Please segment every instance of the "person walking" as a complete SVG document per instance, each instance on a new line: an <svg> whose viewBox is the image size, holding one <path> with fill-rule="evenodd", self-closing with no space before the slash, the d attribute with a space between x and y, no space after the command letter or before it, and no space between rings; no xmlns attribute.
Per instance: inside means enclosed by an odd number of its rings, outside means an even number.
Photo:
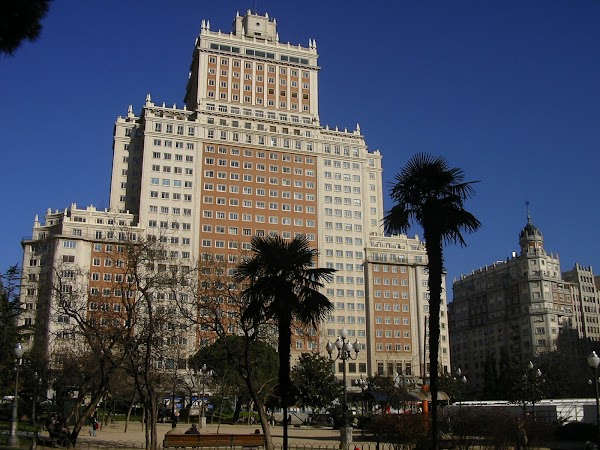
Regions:
<svg viewBox="0 0 600 450"><path fill-rule="evenodd" d="M96 418L94 413L91 418L90 421L90 430L89 432L90 436L95 437L96 437L96 433L99 427L99 423Z"/></svg>

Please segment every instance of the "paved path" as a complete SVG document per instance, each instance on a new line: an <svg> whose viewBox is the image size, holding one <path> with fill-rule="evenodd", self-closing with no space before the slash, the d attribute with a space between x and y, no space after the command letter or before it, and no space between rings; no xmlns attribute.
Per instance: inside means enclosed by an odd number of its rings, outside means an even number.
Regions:
<svg viewBox="0 0 600 450"><path fill-rule="evenodd" d="M340 435L339 430L334 430L329 427L297 427L293 426L288 429L289 443L301 445L316 444L323 449L338 449ZM142 425L138 422L129 424L127 432L124 432L124 422L110 424L97 431L97 437L89 437L89 427L84 427L78 439L83 442L120 441L138 442L139 446L143 446L144 439L144 431ZM258 425L227 425L207 424L206 428L199 430L203 433L240 434L246 434L253 433L255 429L262 429ZM584 450L583 442L560 441L562 442L548 442L541 449ZM271 427L274 444L281 445L283 430L281 426ZM158 438L161 443L165 434L172 429L171 424L158 423ZM354 430L354 442L358 447L367 449L374 448L368 445L364 447L360 445L362 441L360 430ZM176 428L182 433L189 428L190 424L180 423Z"/></svg>
<svg viewBox="0 0 600 450"><path fill-rule="evenodd" d="M122 441L145 442L143 425L137 422L128 424L127 432L124 432L124 423L109 424L96 431L97 437L89 437L89 427L83 427L79 439L88 442L95 440L110 441ZM297 427L293 426L288 429L289 444L295 443L302 444L319 442L324 446L332 443L332 447L339 443L340 432L329 427ZM200 428L201 433L240 434L251 434L257 429L262 430L260 425L227 425L207 424L206 428ZM271 431L274 443L282 443L283 426L272 426ZM161 442L165 433L172 429L172 424L158 423L158 437ZM176 428L182 433L189 428L191 424L179 423ZM360 440L360 430L355 430L355 441Z"/></svg>

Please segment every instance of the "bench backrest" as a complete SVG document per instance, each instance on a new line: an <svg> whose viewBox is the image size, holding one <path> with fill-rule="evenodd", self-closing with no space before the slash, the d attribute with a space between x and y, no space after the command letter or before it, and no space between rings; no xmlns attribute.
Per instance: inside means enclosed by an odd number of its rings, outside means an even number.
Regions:
<svg viewBox="0 0 600 450"><path fill-rule="evenodd" d="M255 447L264 446L264 436L260 434L249 434L245 435L229 434L167 434L164 436L163 447Z"/></svg>

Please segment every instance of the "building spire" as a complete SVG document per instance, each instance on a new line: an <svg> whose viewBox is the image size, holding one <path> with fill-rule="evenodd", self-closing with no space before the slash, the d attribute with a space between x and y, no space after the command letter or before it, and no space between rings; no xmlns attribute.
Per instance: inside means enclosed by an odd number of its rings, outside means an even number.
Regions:
<svg viewBox="0 0 600 450"><path fill-rule="evenodd" d="M521 254L535 253L540 254L544 254L543 241L543 236L540 230L531 223L530 202L526 200L525 204L527 211L527 223L519 235L519 241L521 249Z"/></svg>

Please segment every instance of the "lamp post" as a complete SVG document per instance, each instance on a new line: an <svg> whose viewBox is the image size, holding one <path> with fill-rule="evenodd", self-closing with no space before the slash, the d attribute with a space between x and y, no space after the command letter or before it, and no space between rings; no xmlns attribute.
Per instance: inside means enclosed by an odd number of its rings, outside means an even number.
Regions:
<svg viewBox="0 0 600 450"><path fill-rule="evenodd" d="M597 441L597 445L600 446L600 397L597 371L600 364L600 356L599 358L594 350L587 358L588 365L589 365L593 372L593 378L595 387L596 403L596 413Z"/></svg>
<svg viewBox="0 0 600 450"><path fill-rule="evenodd" d="M535 404L539 386L538 384L542 374L541 370L539 368L535 370L532 361L529 361L528 368L531 374L531 380L529 380L529 375L527 375L528 379L528 383L527 383L530 388L532 396L532 408L533 420L535 421L536 417L535 410Z"/></svg>
<svg viewBox="0 0 600 450"><path fill-rule="evenodd" d="M467 380L466 376L462 375L462 371L459 367L456 371L456 379L458 382L457 388L458 386L459 407L462 403L462 399L463 389L467 382Z"/></svg>
<svg viewBox="0 0 600 450"><path fill-rule="evenodd" d="M360 345L357 339L353 345L348 339L348 332L344 327L334 345L328 342L326 348L330 358L332 361L341 360L342 362L343 388L343 401L342 405L343 411L343 422L340 431L340 448L346 450L348 445L352 443L352 426L349 427L348 416L348 407L346 383L346 363L348 360L357 359L360 349ZM333 357L334 348L338 353ZM354 350L354 358L352 353Z"/></svg>
<svg viewBox="0 0 600 450"><path fill-rule="evenodd" d="M172 429L176 428L177 424L176 408L175 404L176 400L175 396L176 394L175 389L176 391L177 375L177 362L174 358L173 363L173 370L174 368L173 377L172 395L171 402L171 407Z"/></svg>
<svg viewBox="0 0 600 450"><path fill-rule="evenodd" d="M364 395L365 391L368 387L368 381L364 379L362 373L360 377L360 378L356 380L355 379L355 383L361 390L361 436L364 436L364 420L365 400Z"/></svg>
<svg viewBox="0 0 600 450"><path fill-rule="evenodd" d="M17 435L18 415L18 394L19 372L20 366L24 352L24 348L22 347L21 343L17 343L14 349L14 353L16 358L16 370L15 391L13 404L12 411L12 415L10 421L10 427L9 434L7 442L7 446L12 447L19 447L19 440Z"/></svg>
<svg viewBox="0 0 600 450"><path fill-rule="evenodd" d="M36 405L42 380L36 371L34 374L33 398L32 411L32 424L34 429L34 433L31 445L30 450L36 450L37 446L38 434L37 422L36 411Z"/></svg>
<svg viewBox="0 0 600 450"><path fill-rule="evenodd" d="M200 410L199 424L200 428L206 428L205 405L205 389L207 381L207 377L212 376L212 370L207 370L206 364L203 364L199 370L199 374L201 378L202 384L202 394Z"/></svg>

